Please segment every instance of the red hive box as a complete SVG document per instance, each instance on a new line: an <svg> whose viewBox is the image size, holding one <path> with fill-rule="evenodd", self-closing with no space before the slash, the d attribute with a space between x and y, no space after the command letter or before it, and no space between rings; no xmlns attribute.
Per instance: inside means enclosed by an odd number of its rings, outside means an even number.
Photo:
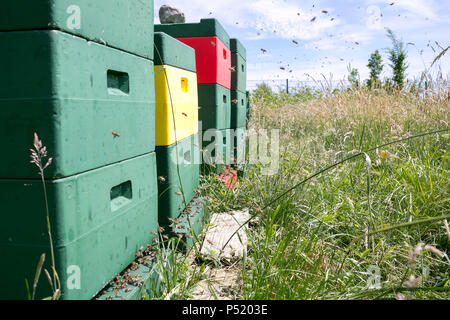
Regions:
<svg viewBox="0 0 450 320"><path fill-rule="evenodd" d="M218 37L203 37L195 38L176 38L181 42L195 49L197 68L197 80L198 84L218 84L228 89L231 88L231 52Z"/></svg>
<svg viewBox="0 0 450 320"><path fill-rule="evenodd" d="M197 77L197 82L199 85L204 84L218 84L229 90L231 87L231 61L230 38L226 31L216 19L201 19L200 23L184 23L166 24L154 25L155 32L163 32L191 47L195 49L196 53Z"/></svg>

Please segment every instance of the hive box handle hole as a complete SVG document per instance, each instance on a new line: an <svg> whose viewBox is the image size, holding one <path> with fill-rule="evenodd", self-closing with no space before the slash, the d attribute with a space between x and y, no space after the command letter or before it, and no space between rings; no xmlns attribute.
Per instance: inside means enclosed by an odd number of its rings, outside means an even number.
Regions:
<svg viewBox="0 0 450 320"><path fill-rule="evenodd" d="M227 96L225 95L223 95L223 103L226 104L227 102Z"/></svg>
<svg viewBox="0 0 450 320"><path fill-rule="evenodd" d="M132 200L132 185L131 181L127 181L123 183L113 187L110 192L111 206L111 210L112 212L116 211L120 209L131 202Z"/></svg>
<svg viewBox="0 0 450 320"><path fill-rule="evenodd" d="M184 158L185 162L190 163L191 161L191 151L189 150L184 153Z"/></svg>
<svg viewBox="0 0 450 320"><path fill-rule="evenodd" d="M107 81L108 93L112 95L128 95L130 91L129 81L129 77L128 73L116 71L114 70L108 70L107 73Z"/></svg>
<svg viewBox="0 0 450 320"><path fill-rule="evenodd" d="M226 49L223 49L223 56L224 60L227 60L227 53Z"/></svg>

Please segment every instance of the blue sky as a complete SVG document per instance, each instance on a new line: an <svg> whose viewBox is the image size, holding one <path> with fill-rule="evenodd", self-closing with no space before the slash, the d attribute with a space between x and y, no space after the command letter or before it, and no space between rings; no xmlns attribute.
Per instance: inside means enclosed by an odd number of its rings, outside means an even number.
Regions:
<svg viewBox="0 0 450 320"><path fill-rule="evenodd" d="M363 80L368 77L367 61L373 50L380 49L385 65L382 76L391 76L391 71L388 65L386 49L391 46L391 41L387 38L385 28L391 28L397 37L407 43L409 68L406 75L412 79L429 67L434 58L440 51L436 41L443 47L450 45L450 0L334 0L307 0L303 1L295 0L188 0L155 0L155 23L159 23L158 11L161 5L165 4L180 8L185 14L187 22L196 22L205 17L213 17L219 20L231 36L240 39L247 50L248 80L293 79L297 80L326 79L340 80L347 77L349 63L353 69L357 67ZM436 74L440 69L445 76L449 76L450 60L450 51L430 72ZM268 50L263 54L261 48Z"/></svg>

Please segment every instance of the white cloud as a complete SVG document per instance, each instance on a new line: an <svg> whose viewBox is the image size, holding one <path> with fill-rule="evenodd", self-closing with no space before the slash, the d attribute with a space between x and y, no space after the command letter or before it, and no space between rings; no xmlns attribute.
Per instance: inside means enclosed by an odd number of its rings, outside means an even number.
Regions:
<svg viewBox="0 0 450 320"><path fill-rule="evenodd" d="M172 0L169 5L180 8L185 14L187 22L194 22L199 20L204 17L213 16L221 21L225 25L231 25L241 28L247 28L260 32L259 36L254 36L247 35L247 39L258 39L271 37L278 37L288 39L298 39L305 40L317 38L327 30L329 30L339 24L338 20L331 21L329 16L322 14L320 10L313 12L305 12L297 1L279 1L265 0L247 1L239 0L217 1L192 0L186 5L187 1L176 0ZM155 21L159 22L158 13L159 8L163 3L163 1L155 0ZM316 17L312 23L311 20Z"/></svg>

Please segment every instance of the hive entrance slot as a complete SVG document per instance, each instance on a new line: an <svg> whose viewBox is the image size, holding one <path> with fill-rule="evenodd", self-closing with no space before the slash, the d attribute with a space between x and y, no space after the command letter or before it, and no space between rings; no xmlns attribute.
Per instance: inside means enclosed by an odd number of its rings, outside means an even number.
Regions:
<svg viewBox="0 0 450 320"><path fill-rule="evenodd" d="M183 77L181 79L181 88L182 92L187 93L188 93L188 79Z"/></svg>

